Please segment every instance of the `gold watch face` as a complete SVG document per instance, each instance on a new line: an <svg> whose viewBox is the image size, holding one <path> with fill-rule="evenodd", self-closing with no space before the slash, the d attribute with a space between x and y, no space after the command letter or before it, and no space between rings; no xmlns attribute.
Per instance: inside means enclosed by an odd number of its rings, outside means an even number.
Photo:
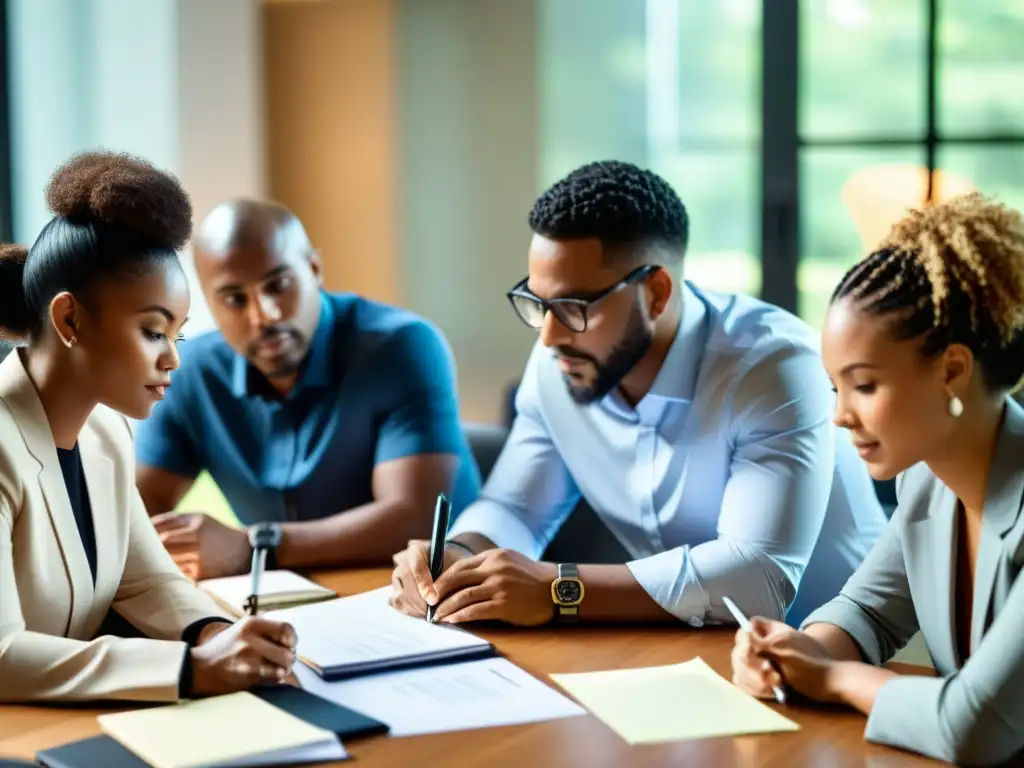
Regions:
<svg viewBox="0 0 1024 768"><path fill-rule="evenodd" d="M564 579L560 578L555 580L552 585L552 597L554 601L560 605L567 606L577 605L582 602L584 592L582 582L578 579Z"/></svg>

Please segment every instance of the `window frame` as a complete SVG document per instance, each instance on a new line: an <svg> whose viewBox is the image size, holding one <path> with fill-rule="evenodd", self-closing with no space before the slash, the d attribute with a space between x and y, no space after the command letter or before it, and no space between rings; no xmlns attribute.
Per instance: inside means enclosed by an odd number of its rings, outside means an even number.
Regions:
<svg viewBox="0 0 1024 768"><path fill-rule="evenodd" d="M1024 146L1024 133L941 134L938 128L938 100L940 96L939 38L940 0L924 0L925 46L925 124L923 136L915 137L804 137L799 127L800 49L800 0L762 0L762 100L761 251L762 287L761 298L799 315L799 265L804 255L801 240L800 159L802 149L823 147L848 149L879 147L914 147L922 150L928 172L927 200L931 198L939 150L945 145L968 144L978 146Z"/></svg>

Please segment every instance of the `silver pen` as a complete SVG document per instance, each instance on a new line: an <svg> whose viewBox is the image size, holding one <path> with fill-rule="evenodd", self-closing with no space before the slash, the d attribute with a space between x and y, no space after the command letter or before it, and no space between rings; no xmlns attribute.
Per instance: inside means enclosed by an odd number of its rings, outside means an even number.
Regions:
<svg viewBox="0 0 1024 768"><path fill-rule="evenodd" d="M265 566L267 554L267 549L262 547L254 548L250 575L251 579L250 596L247 607L249 615L255 616L258 611L259 592L261 579Z"/></svg>
<svg viewBox="0 0 1024 768"><path fill-rule="evenodd" d="M749 632L753 629L749 620L738 607L729 597L723 596L722 600L726 607L742 629ZM785 691L780 686L773 686L772 688L776 701L780 704L786 704L786 699ZM772 665L778 672L777 666Z"/></svg>

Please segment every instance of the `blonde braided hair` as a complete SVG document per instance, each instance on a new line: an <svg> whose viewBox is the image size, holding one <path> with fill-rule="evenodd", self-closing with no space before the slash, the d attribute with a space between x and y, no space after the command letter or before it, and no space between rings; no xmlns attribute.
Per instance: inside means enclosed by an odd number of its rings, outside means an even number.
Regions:
<svg viewBox="0 0 1024 768"><path fill-rule="evenodd" d="M831 301L851 297L863 310L876 315L893 315L894 331L900 339L924 337L923 353L935 356L952 343L962 343L973 351L993 389L1012 388L1024 374L1024 215L976 192L943 203L912 210L892 228L879 249L854 266L841 281Z"/></svg>

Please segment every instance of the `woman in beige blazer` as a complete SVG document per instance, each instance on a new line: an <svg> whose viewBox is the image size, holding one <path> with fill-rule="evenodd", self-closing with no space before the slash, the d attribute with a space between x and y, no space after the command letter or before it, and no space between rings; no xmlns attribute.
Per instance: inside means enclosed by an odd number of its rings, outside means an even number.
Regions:
<svg viewBox="0 0 1024 768"><path fill-rule="evenodd" d="M178 362L175 346L189 307L188 286L176 253L190 235L191 205L177 181L135 158L94 152L71 159L52 179L46 195L54 215L30 250L9 245L0 250L0 327L26 343L0 363L0 702L105 699L162 700L232 691L286 677L294 661L295 632L288 625L257 618L232 624L205 594L185 579L162 547L136 491L129 418L145 418L163 393ZM123 618L143 637L129 638L99 634L108 615Z"/></svg>
<svg viewBox="0 0 1024 768"><path fill-rule="evenodd" d="M962 764L992 766L1024 751L1024 580L1019 575L1024 559L1024 410L1007 395L1024 374L1024 217L975 194L910 214L893 228L886 244L849 272L835 293L823 330L823 358L838 394L835 422L847 429L875 479L896 477L899 505L886 531L838 597L809 616L799 632L775 622L756 620L751 632L738 631L733 656L734 682L755 696L771 696L771 687L785 684L814 699L846 704L868 715L866 738ZM882 666L920 630L937 670L937 677L900 675Z"/></svg>

